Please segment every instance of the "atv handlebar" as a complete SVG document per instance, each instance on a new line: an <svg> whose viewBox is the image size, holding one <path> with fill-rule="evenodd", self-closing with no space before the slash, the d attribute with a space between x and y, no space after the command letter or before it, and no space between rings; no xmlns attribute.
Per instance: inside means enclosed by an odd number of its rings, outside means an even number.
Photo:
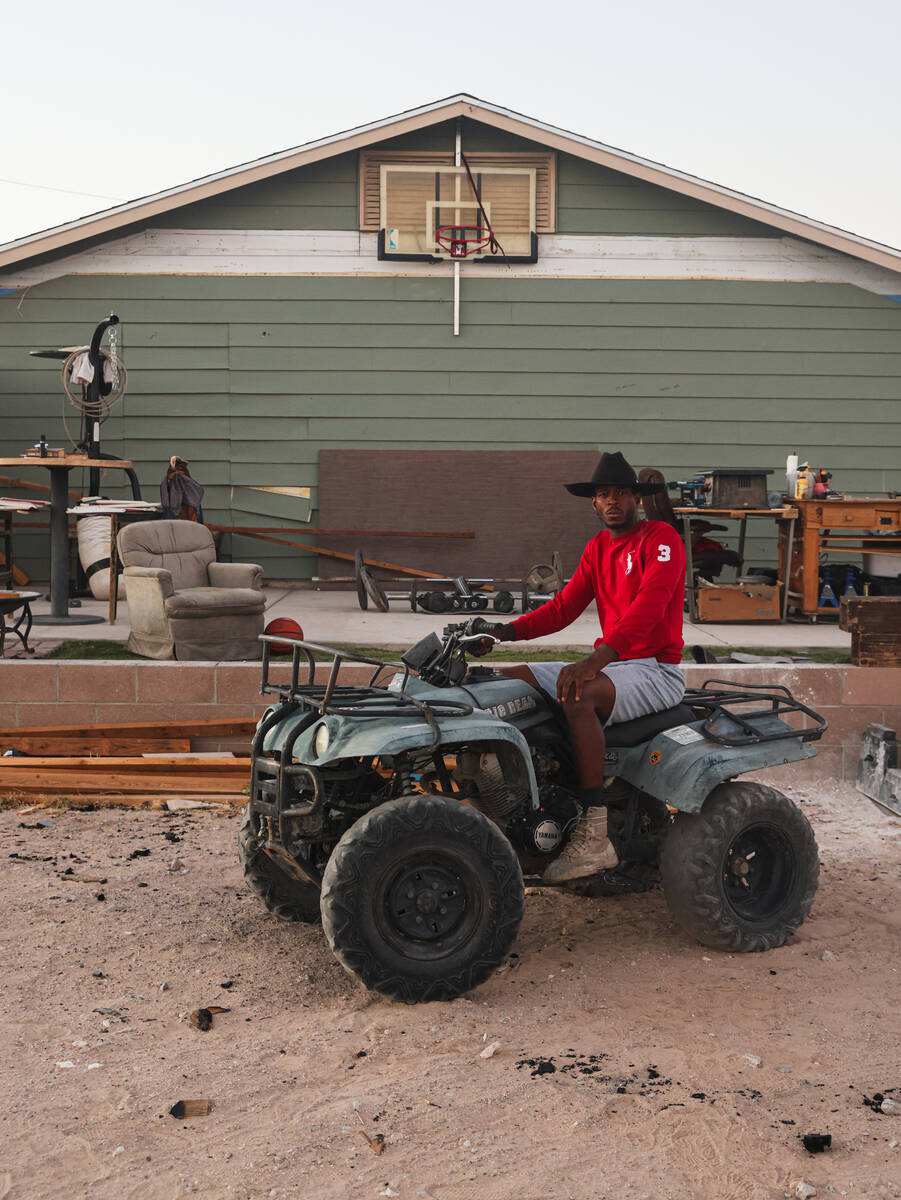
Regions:
<svg viewBox="0 0 901 1200"><path fill-rule="evenodd" d="M454 634L461 635L460 641L468 641L490 637L496 642L501 640L496 632L500 627L500 623L492 623L477 615L465 622L448 624L444 627L443 634L445 639Z"/></svg>

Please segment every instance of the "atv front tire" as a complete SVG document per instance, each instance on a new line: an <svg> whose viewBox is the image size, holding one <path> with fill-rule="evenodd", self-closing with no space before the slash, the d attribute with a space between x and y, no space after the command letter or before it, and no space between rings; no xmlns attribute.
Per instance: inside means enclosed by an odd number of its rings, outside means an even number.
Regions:
<svg viewBox="0 0 901 1200"><path fill-rule="evenodd" d="M808 916L817 887L819 869L818 850L811 827L801 810L779 791L759 784L746 782L726 782L712 791L699 814L678 813L666 838L661 857L661 873L665 898L675 920L702 944L725 951L748 952L772 949L784 944Z"/></svg>
<svg viewBox="0 0 901 1200"><path fill-rule="evenodd" d="M245 880L250 888L261 900L266 908L282 921L315 924L320 921L319 892L313 885L307 886L291 878L279 868L275 862L259 848L248 804L243 811L238 833L238 853Z"/></svg>
<svg viewBox="0 0 901 1200"><path fill-rule="evenodd" d="M451 1000L486 980L503 962L515 940L524 910L523 878L513 848L494 823L472 807L446 797L426 794L402 797L371 810L346 831L335 848L324 871L321 900L323 928L331 948L345 969L370 989L407 1003Z"/></svg>

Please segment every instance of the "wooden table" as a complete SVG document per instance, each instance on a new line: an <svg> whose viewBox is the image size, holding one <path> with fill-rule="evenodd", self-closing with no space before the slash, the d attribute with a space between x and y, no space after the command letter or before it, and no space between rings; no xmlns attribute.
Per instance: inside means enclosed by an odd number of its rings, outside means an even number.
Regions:
<svg viewBox="0 0 901 1200"><path fill-rule="evenodd" d="M77 468L120 469L129 472L135 487L131 461L105 458L95 459L83 454L68 454L63 456L46 458L26 456L0 457L0 466L39 467L50 470L50 517L51 539L50 574L51 613L34 617L34 624L54 625L102 623L103 617L87 614L70 615L68 611L69 590L68 545L68 477L71 470Z"/></svg>
<svg viewBox="0 0 901 1200"><path fill-rule="evenodd" d="M901 555L901 498L878 498L859 498L795 500L790 503L798 514L800 525L800 535L793 544L780 536L780 577L788 579L790 593L802 613L811 616L839 611L834 607L819 607L819 567L821 554L860 555L865 553Z"/></svg>
<svg viewBox="0 0 901 1200"><path fill-rule="evenodd" d="M675 507L674 512L682 521L682 531L686 552L686 589L689 605L689 616L693 623L698 623L697 600L697 590L695 586L691 537L691 519L719 519L738 520L740 524L738 555L743 561L747 518L752 517L767 518L779 522L780 544L784 532L790 554L793 543L797 510L789 504L779 508L750 509L697 507ZM786 620L789 594L788 579L780 568L777 583L780 589L780 612L782 622Z"/></svg>

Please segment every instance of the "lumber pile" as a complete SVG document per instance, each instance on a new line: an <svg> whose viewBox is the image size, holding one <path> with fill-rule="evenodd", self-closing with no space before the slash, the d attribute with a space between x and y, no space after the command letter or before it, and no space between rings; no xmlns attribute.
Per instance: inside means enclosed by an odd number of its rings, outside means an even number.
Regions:
<svg viewBox="0 0 901 1200"><path fill-rule="evenodd" d="M867 667L901 667L901 597L858 597L844 596L841 600L839 623L840 628L852 634L851 656L853 664Z"/></svg>
<svg viewBox="0 0 901 1200"><path fill-rule="evenodd" d="M29 801L81 800L95 804L136 807L148 804L163 806L169 798L241 805L247 800L243 791L250 778L249 743L256 724L253 718L231 720L205 720L175 723L145 722L76 726L8 727L0 730L0 752L11 748L16 753L0 758L0 797L20 797ZM247 743L248 754L213 756L191 752L192 739L239 738Z"/></svg>

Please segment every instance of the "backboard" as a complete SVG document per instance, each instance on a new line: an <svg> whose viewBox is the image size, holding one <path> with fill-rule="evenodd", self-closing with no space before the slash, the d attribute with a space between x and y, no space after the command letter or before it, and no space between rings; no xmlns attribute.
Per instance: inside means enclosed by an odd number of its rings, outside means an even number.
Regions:
<svg viewBox="0 0 901 1200"><path fill-rule="evenodd" d="M485 263L536 262L537 258L536 209L536 172L534 168L481 167L472 169L472 182L465 166L406 164L382 164L380 170L380 229L378 239L378 257L383 260L435 262L461 260Z"/></svg>

